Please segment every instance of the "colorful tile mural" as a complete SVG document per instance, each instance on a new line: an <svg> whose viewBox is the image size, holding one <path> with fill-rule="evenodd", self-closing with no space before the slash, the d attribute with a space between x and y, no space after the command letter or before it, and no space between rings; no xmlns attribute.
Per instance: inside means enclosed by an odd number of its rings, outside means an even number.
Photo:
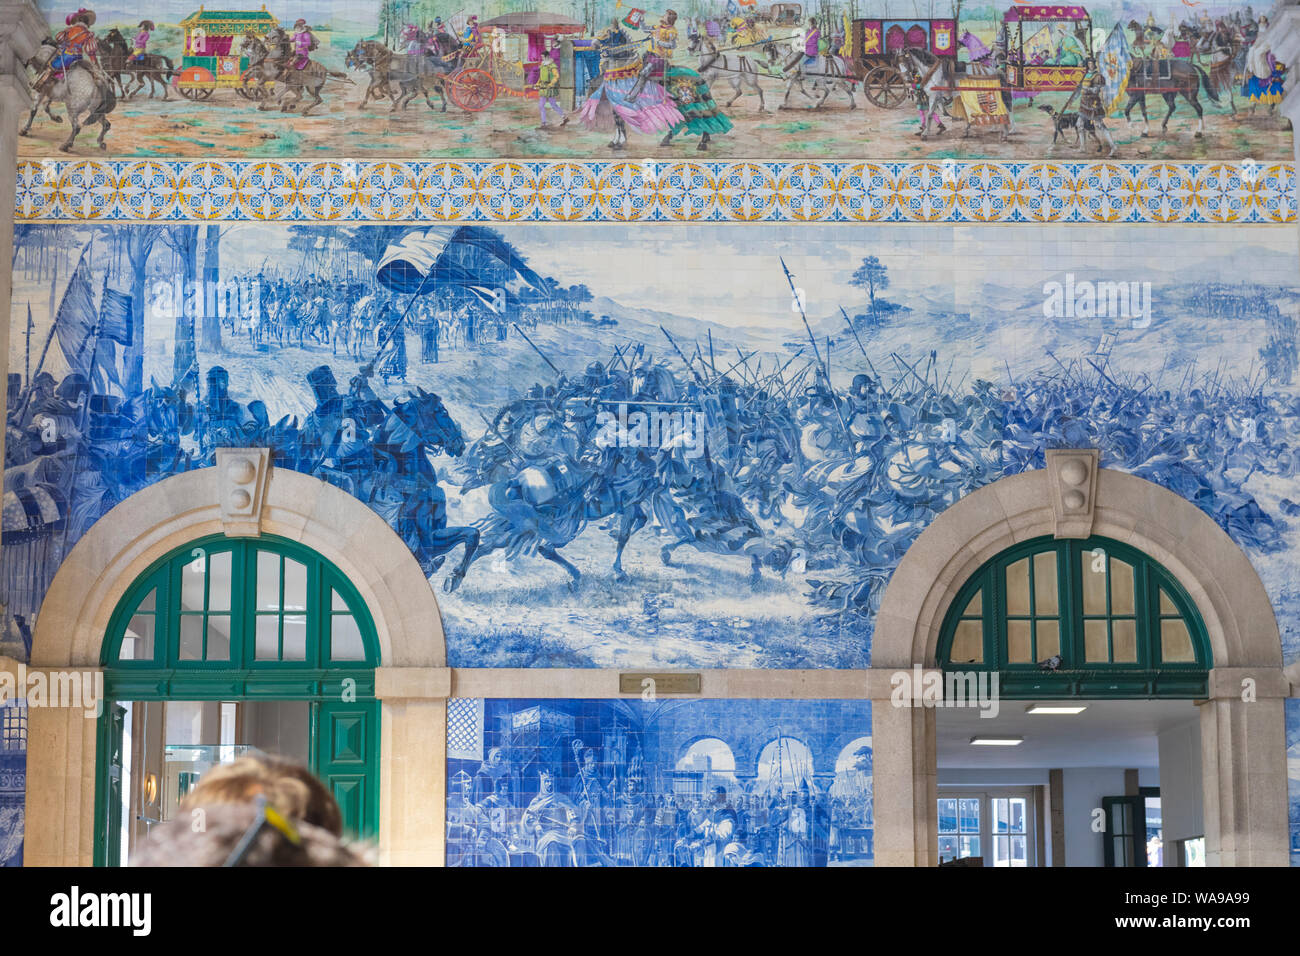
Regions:
<svg viewBox="0 0 1300 956"><path fill-rule="evenodd" d="M118 3L85 13L41 0L52 34L28 64L42 96L23 132L26 156L52 155L58 148L83 156L282 159L376 156L391 157L589 159L625 154L635 157L811 160L870 156L904 160L958 158L1152 161L1248 158L1267 163L1292 156L1290 124L1276 112L1287 68L1258 37L1268 18L1241 1L1099 0L1087 6L996 3L829 2L812 5L703 0L646 11L612 0L544 4L507 0L455 10L434 0L306 0L210 10L189 0ZM78 123L51 122L70 108Z"/></svg>
<svg viewBox="0 0 1300 956"><path fill-rule="evenodd" d="M802 866L870 866L873 859L872 743L870 702L826 700L529 700L453 698L448 709L447 864L453 866Z"/></svg>
<svg viewBox="0 0 1300 956"><path fill-rule="evenodd" d="M1103 465L1146 477L1195 502L1247 551L1271 592L1289 661L1300 655L1295 559L1299 495L1295 231L1260 225L1003 226L879 225L867 237L853 223L656 225L631 236L621 224L342 225L184 223L18 226L15 264L2 579L7 618L0 651L27 660L34 617L61 557L111 506L153 481L211 463L217 446L270 446L277 466L308 472L355 495L391 523L437 589L452 666L705 667L867 667L880 596L902 554L937 515L973 488L1042 464L1045 447L1100 447Z"/></svg>

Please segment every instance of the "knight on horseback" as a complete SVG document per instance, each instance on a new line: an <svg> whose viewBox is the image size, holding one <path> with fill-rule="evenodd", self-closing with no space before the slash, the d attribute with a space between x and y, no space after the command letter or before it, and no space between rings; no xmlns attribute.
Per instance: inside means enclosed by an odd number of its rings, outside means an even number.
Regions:
<svg viewBox="0 0 1300 956"><path fill-rule="evenodd" d="M305 19L299 18L295 22L291 39L293 50L296 56L292 63L292 68L296 70L305 70L310 62L309 54L317 49L318 44Z"/></svg>

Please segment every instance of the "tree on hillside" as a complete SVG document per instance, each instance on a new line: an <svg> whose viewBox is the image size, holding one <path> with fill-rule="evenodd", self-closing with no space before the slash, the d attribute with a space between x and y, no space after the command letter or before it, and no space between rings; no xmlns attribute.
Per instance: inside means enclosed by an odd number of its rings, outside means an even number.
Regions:
<svg viewBox="0 0 1300 956"><path fill-rule="evenodd" d="M879 324L880 312L877 302L877 295L889 287L889 280L886 266L875 256L870 256L863 259L861 264L854 272L849 280L851 285L866 290L869 301L869 313L872 326Z"/></svg>

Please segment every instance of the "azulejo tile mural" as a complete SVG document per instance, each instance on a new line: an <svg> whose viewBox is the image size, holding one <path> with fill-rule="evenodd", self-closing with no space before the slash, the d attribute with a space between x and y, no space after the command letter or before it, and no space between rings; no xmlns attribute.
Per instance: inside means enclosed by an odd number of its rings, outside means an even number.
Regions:
<svg viewBox="0 0 1300 956"><path fill-rule="evenodd" d="M873 859L872 745L869 701L659 700L537 700L453 698L448 705L447 864L453 866L674 866L869 866Z"/></svg>
<svg viewBox="0 0 1300 956"><path fill-rule="evenodd" d="M1291 130L1277 110L1288 69L1260 37L1268 19L1241 0L1096 0L1086 6L1004 2L933 4L923 12L906 0L799 5L707 0L643 10L612 0L573 4L507 0L455 9L436 0L309 0L208 9L190 0L130 2L88 11L41 0L52 34L28 64L40 100L23 130L24 154L204 159L216 154L252 159L358 156L572 160L621 155L683 161L689 157L806 160L875 156L909 160L955 158L1147 161L1243 159L1271 162L1291 157ZM51 120L70 106L78 125Z"/></svg>
<svg viewBox="0 0 1300 956"><path fill-rule="evenodd" d="M1300 652L1295 564L1300 496L1296 233L1268 225L1000 225L879 224L867 234L854 223L658 224L633 232L619 224L20 223L16 235L1 589L7 615L0 651L25 661L45 590L67 551L112 506L153 481L210 464L218 446L271 447L276 466L311 473L355 495L391 523L438 592L452 666L701 667L867 667L875 612L894 568L918 535L958 498L1003 476L1042 466L1046 447L1100 447L1103 464L1155 481L1196 503L1247 552L1271 593L1289 661Z"/></svg>
<svg viewBox="0 0 1300 956"><path fill-rule="evenodd" d="M1199 163L959 162L661 162L647 159L638 162L300 161L25 160L18 163L16 217L23 221L129 221L466 222L577 221L656 222L878 222L1293 223L1297 213L1294 163L1218 162Z"/></svg>

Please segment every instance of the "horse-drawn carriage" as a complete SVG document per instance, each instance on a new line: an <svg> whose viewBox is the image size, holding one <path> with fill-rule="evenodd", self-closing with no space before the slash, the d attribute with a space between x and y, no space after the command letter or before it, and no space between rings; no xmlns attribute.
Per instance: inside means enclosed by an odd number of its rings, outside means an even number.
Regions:
<svg viewBox="0 0 1300 956"><path fill-rule="evenodd" d="M864 93L872 104L885 109L895 109L909 99L910 84L898 66L898 56L907 51L919 51L929 58L956 61L959 47L956 34L957 22L952 18L901 20L859 19L851 22L849 35L850 71L862 84Z"/></svg>
<svg viewBox="0 0 1300 956"><path fill-rule="evenodd" d="M248 58L239 52L239 39L249 33L261 37L277 26L279 21L263 7L260 11L243 12L233 11L207 11L202 7L179 23L184 32L183 55L176 85L181 94L194 101L209 99L215 89L232 88L248 99L251 95L246 87L245 74L249 66Z"/></svg>
<svg viewBox="0 0 1300 956"><path fill-rule="evenodd" d="M1033 93L1076 90L1089 70L1084 60L1095 60L1092 42L1092 22L1088 12L1083 6L1031 6L1010 8L1004 16L1002 34L1007 86L1015 91ZM1057 41L1053 30L1058 26L1060 35L1077 45L1077 52L1073 52Z"/></svg>

